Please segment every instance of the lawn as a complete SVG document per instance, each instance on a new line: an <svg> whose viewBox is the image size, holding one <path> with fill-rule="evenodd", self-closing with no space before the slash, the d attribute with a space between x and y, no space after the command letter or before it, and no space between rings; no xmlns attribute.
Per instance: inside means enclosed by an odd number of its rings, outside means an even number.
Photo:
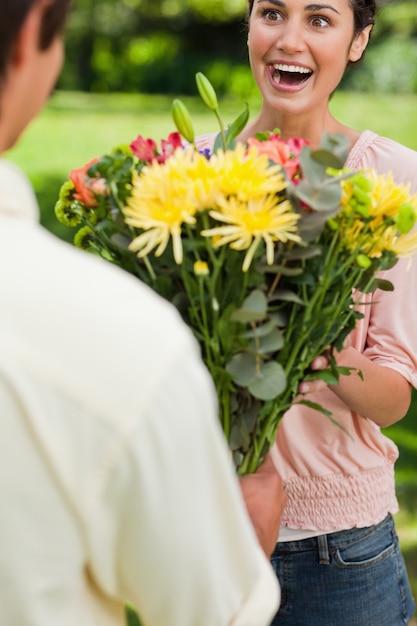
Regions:
<svg viewBox="0 0 417 626"><path fill-rule="evenodd" d="M42 222L60 237L68 238L68 232L56 222L53 212L53 207L60 186L72 168L80 165L101 154L118 144L128 143L139 134L158 140L166 136L175 129L171 116L171 100L163 96L129 95L120 94L96 95L56 92L39 118L33 123L19 143L9 154L8 158L23 167L33 182L42 210ZM385 135L417 150L417 126L415 122L416 96L374 95L361 95L341 92L332 99L332 108L335 115L345 123L361 130L368 128ZM417 597L417 397L415 393L412 407L407 417L399 424L387 430L387 434L397 442L401 451L396 474L401 509L397 522L403 552L406 559L416 599ZM205 109L198 99L184 98L192 113L196 134L216 130L217 124L213 114ZM231 121L242 109L242 102L228 101L221 105L225 121ZM251 102L251 111L256 114L257 102Z"/></svg>

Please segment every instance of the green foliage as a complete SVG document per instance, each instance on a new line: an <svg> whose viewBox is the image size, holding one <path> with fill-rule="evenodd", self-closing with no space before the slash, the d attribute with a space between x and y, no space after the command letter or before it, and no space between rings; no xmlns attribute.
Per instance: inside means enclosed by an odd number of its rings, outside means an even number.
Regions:
<svg viewBox="0 0 417 626"><path fill-rule="evenodd" d="M364 92L397 93L417 93L417 38L413 39L402 35L396 35L380 41L377 45L372 45L367 52L362 68L352 68L346 75L343 82L344 87Z"/></svg>
<svg viewBox="0 0 417 626"><path fill-rule="evenodd" d="M157 2L151 0L78 0L71 15L67 32L67 59L59 86L64 89L79 89L102 93L115 91L180 94L194 94L193 77L197 71L204 71L220 95L235 94L247 99L257 91L248 64L247 55L245 18L246 0L161 0ZM411 92L417 91L416 69L417 6L414 0L385 3L378 14L369 49L362 64L348 72L341 85L346 89Z"/></svg>

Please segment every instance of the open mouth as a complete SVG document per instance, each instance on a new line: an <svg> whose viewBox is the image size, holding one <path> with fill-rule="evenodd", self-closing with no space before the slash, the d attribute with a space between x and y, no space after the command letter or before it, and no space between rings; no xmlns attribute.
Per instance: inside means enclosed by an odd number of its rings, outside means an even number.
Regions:
<svg viewBox="0 0 417 626"><path fill-rule="evenodd" d="M296 85L304 83L312 74L313 72L306 68L299 66L290 65L282 64L274 64L273 67L273 78L276 83L291 85Z"/></svg>

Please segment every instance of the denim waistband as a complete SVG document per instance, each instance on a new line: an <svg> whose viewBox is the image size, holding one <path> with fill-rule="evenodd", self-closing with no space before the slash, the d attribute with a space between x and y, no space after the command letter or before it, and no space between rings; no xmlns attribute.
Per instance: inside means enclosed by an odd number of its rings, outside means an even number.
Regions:
<svg viewBox="0 0 417 626"><path fill-rule="evenodd" d="M328 557L328 551L332 549L346 547L364 539L372 534L380 530L387 531L394 530L394 522L391 514L388 514L385 519L373 526L361 528L356 528L320 535L314 537L293 541L279 542L276 547L279 551L281 549L290 552L295 552L309 550L318 550L320 556L320 560L327 561Z"/></svg>

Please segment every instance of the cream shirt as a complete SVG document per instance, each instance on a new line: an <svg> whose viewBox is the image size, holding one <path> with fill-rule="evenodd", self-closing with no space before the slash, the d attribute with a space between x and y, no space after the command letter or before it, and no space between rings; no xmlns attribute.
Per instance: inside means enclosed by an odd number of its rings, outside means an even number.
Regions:
<svg viewBox="0 0 417 626"><path fill-rule="evenodd" d="M116 626L124 623L123 610L126 600L137 607L145 626L261 626L269 623L279 603L279 591L274 574L259 547L247 515L215 412L216 400L211 380L199 357L197 344L173 308L130 275L55 238L37 224L37 207L30 185L15 167L0 160L0 494L0 622L6 626Z"/></svg>

